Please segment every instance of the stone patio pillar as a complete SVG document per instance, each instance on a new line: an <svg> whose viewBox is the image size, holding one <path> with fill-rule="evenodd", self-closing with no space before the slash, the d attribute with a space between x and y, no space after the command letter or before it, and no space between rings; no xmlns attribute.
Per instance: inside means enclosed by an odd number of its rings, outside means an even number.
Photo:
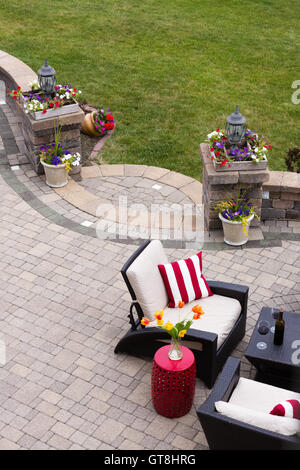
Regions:
<svg viewBox="0 0 300 470"><path fill-rule="evenodd" d="M221 229L222 225L217 213L214 209L214 206L218 201L227 200L236 196L238 188L248 191L248 195L251 201L257 207L256 211L260 219L261 214L262 200L262 186L269 178L269 174L268 170L238 171L216 171L210 158L209 145L203 142L200 146L200 153L203 165L203 197L202 201L204 206L204 220L205 230L212 230ZM260 221L255 218L251 223L252 227L259 225Z"/></svg>
<svg viewBox="0 0 300 470"><path fill-rule="evenodd" d="M81 123L84 118L84 113L81 109L77 112L62 115L57 118L47 118L38 120L34 120L30 115L24 112L22 104L17 102L15 108L17 116L21 125L25 145L24 152L28 158L37 174L43 174L44 172L42 165L40 163L40 159L39 155L41 146L47 144L54 142L54 126L59 122L62 127L61 134L61 144L72 153L79 152L81 155L81 144L80 131ZM80 172L80 166L71 172Z"/></svg>

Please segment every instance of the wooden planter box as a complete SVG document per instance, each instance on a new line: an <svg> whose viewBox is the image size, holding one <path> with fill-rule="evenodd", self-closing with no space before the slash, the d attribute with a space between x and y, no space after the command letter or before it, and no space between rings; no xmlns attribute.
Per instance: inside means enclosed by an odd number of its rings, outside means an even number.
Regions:
<svg viewBox="0 0 300 470"><path fill-rule="evenodd" d="M78 101L73 100L73 103L67 104L61 107L57 108L53 108L49 109L48 107L46 114L41 111L40 111L29 113L28 114L32 119L37 120L52 118L58 117L63 115L70 114L77 112L81 109L80 108L77 102ZM23 107L25 102L23 97L21 94L21 101ZM34 94L38 94L40 93L36 93Z"/></svg>
<svg viewBox="0 0 300 470"><path fill-rule="evenodd" d="M211 156L214 157L213 162L214 167L215 171L246 171L263 170L267 169L267 165L268 161L265 157L261 162L257 163L250 161L231 161L230 163L230 167L228 166L228 162L227 164L223 166L215 160L215 157L214 152L211 151Z"/></svg>

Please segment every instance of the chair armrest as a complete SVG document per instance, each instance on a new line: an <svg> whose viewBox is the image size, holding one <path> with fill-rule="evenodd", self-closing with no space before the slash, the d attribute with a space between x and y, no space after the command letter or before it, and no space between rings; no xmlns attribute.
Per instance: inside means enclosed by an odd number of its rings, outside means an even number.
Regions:
<svg viewBox="0 0 300 470"><path fill-rule="evenodd" d="M208 281L208 284L211 289L213 293L227 297L233 298L237 299L240 303L242 307L242 313L246 313L247 309L248 297L249 287L244 285L230 283L218 281Z"/></svg>
<svg viewBox="0 0 300 470"><path fill-rule="evenodd" d="M226 362L222 371L218 378L214 387L208 398L206 400L199 408L197 412L201 413L205 412L210 414L215 412L215 402L220 401L228 401L231 395L239 380L240 374L240 360L233 357L229 357Z"/></svg>

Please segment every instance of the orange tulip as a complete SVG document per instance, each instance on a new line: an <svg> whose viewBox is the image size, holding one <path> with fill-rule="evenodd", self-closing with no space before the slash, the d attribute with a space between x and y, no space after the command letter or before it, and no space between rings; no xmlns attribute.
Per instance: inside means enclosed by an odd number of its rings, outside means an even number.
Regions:
<svg viewBox="0 0 300 470"><path fill-rule="evenodd" d="M183 301L179 301L178 303L178 307L181 308L183 308L185 304Z"/></svg>
<svg viewBox="0 0 300 470"><path fill-rule="evenodd" d="M141 319L141 324L144 326L148 325L150 322L150 320L144 317Z"/></svg>
<svg viewBox="0 0 300 470"><path fill-rule="evenodd" d="M192 309L193 312L197 314L204 314L202 307L197 304L198 305L195 305Z"/></svg>
<svg viewBox="0 0 300 470"><path fill-rule="evenodd" d="M163 311L163 310L159 311L156 311L154 315L157 320L162 320L164 312Z"/></svg>

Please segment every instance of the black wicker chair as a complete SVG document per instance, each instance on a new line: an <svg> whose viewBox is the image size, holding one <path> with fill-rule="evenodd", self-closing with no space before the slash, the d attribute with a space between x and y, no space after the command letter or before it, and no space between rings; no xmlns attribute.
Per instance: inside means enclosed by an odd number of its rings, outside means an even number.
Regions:
<svg viewBox="0 0 300 470"><path fill-rule="evenodd" d="M216 411L215 404L218 401L228 401L240 378L240 361L234 357L229 357L210 395L207 399L197 410L197 414L211 450L300 450L300 439L297 435L293 436L288 436L269 431L259 427L247 424L237 420L228 417Z"/></svg>
<svg viewBox="0 0 300 470"><path fill-rule="evenodd" d="M245 333L245 328L247 311L248 293L248 287L240 285L214 281L207 281L213 293L236 299L241 303L241 313L230 333L221 346L217 350L217 334L190 328L184 338L183 344L186 344L193 352L195 357L197 369L197 376L202 379L210 389L213 385L217 376L224 364L227 358L243 337ZM129 319L131 327L124 337L120 340L115 349L115 353L124 352L138 356L148 356L153 357L156 351L166 343L170 338L168 334L162 330L154 327L143 328L140 322L144 315L141 307L137 300L136 295L126 273L129 267L152 241L147 241L131 256L122 268L121 272L132 298L132 303L130 308Z"/></svg>

